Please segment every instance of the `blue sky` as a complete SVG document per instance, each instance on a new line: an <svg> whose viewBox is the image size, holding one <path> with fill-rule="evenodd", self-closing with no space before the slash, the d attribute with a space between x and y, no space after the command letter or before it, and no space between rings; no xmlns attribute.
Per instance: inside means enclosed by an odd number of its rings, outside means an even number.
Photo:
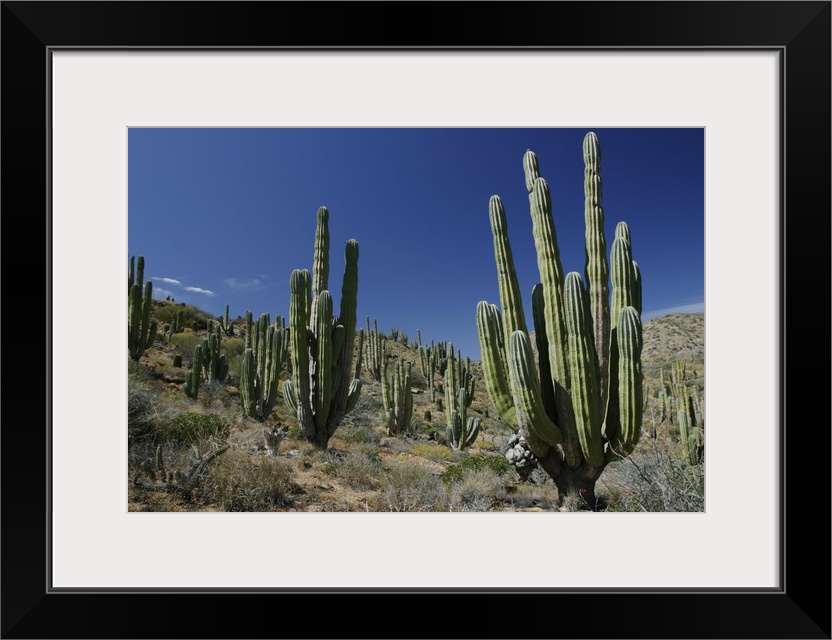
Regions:
<svg viewBox="0 0 832 640"><path fill-rule="evenodd" d="M641 128L414 128L313 128L131 128L128 134L128 256L145 256L145 278L153 281L155 299L173 298L220 316L229 304L231 316L289 314L289 277L295 268L311 270L317 209L325 205L330 211L330 289L338 309L346 240L355 238L359 243L358 327L369 317L386 333L395 326L414 340L419 329L423 342L450 340L465 355L479 360L475 315L479 300L500 304L488 210L489 197L497 193L505 205L510 239L529 324L532 286L539 281L522 160L526 149L534 151L552 193L553 213L564 271L583 272L585 259L582 139L589 130L596 131L601 147L601 173L608 248L619 220L627 221L643 282L643 320L674 312L704 311L704 128Z"/></svg>

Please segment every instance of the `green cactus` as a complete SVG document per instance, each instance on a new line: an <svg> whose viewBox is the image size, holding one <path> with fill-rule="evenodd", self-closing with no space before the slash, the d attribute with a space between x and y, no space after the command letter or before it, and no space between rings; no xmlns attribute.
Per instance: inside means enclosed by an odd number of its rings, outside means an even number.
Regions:
<svg viewBox="0 0 832 640"><path fill-rule="evenodd" d="M215 329L213 322L209 320L207 326L207 335L202 341L202 348L203 368L205 379L209 381L223 381L227 377L228 371L228 363L225 355L220 353L220 345L221 341L219 324Z"/></svg>
<svg viewBox="0 0 832 640"><path fill-rule="evenodd" d="M353 375L354 379L360 379L362 367L363 355L364 329L358 329L358 335L356 353L356 357Z"/></svg>
<svg viewBox="0 0 832 640"><path fill-rule="evenodd" d="M384 357L386 338L378 331L377 320L374 318L372 331L370 327L369 315L366 318L366 325L367 343L365 368L374 380L381 380Z"/></svg>
<svg viewBox="0 0 832 640"><path fill-rule="evenodd" d="M186 373L186 381L183 386L185 395L197 401L202 371L203 364L202 344L198 344L194 349L191 367Z"/></svg>
<svg viewBox="0 0 832 640"><path fill-rule="evenodd" d="M245 348L240 374L240 396L245 415L264 422L273 409L278 396L279 375L286 366L288 358L289 330L281 326L280 315L273 324L268 313L263 313L256 322L252 322L252 314L250 310L246 312L246 325Z"/></svg>
<svg viewBox="0 0 832 640"><path fill-rule="evenodd" d="M182 355L178 353L174 355L173 360L173 367L177 368L181 368L182 366Z"/></svg>
<svg viewBox="0 0 832 640"><path fill-rule="evenodd" d="M431 348L419 346L418 350L422 372L427 382L431 402L435 402L436 398L436 391L434 383L434 373L436 366L435 351Z"/></svg>
<svg viewBox="0 0 832 640"><path fill-rule="evenodd" d="M681 449L680 457L693 465L703 462L704 454L704 415L703 404L695 384L689 384L686 374L686 366L683 360L677 360L672 367L669 388L679 430Z"/></svg>
<svg viewBox="0 0 832 640"><path fill-rule="evenodd" d="M607 264L603 209L601 203L600 146L594 132L584 137L585 252L584 278L577 272L563 274L548 185L540 175L537 156L530 150L524 155L523 164L533 226L533 234L541 281L532 289L532 306L537 356L536 364L527 326L509 240L505 210L501 199L495 194L488 203L502 309L483 300L478 304L476 313L484 377L489 395L502 419L521 434L542 468L553 478L562 500L571 493L580 496L591 509L596 505L595 485L608 462L630 454L639 440L643 408L641 356L641 279L633 259L628 226L619 223L611 252L612 268ZM608 278L612 281L612 303Z"/></svg>
<svg viewBox="0 0 832 640"><path fill-rule="evenodd" d="M225 310L225 314L224 318L219 316L218 321L220 327L227 336L232 337L234 334L233 322L229 319L229 305L226 305Z"/></svg>
<svg viewBox="0 0 832 640"><path fill-rule="evenodd" d="M144 265L144 258L139 256L135 282L132 257L128 278L130 284L128 303L128 351L130 358L137 362L148 348L154 344L157 329L157 323L150 320L150 315L152 300L152 281L144 282L144 293L142 293L142 285Z"/></svg>
<svg viewBox="0 0 832 640"><path fill-rule="evenodd" d="M459 388L455 397L450 391L451 385L446 385L446 396L447 420L446 433L448 441L452 448L456 450L462 450L472 445L480 432L481 422L480 418L466 415L471 402L468 392L463 388Z"/></svg>
<svg viewBox="0 0 832 640"><path fill-rule="evenodd" d="M396 363L393 375L387 377L387 367L388 361L385 357L384 371L381 382L383 403L386 420L388 436L392 436L406 431L410 427L413 405L413 400L411 384L411 372L412 364L399 358Z"/></svg>
<svg viewBox="0 0 832 640"><path fill-rule="evenodd" d="M346 242L345 259L346 263L341 294L341 305L339 315L333 317L333 302L328 287L329 259L328 209L322 207L318 209L313 269L313 275L306 269L293 271L290 280L290 309L289 326L292 379L284 382L282 389L284 398L297 417L302 435L320 449L326 449L329 441L345 415L357 402L361 388L361 381L350 376L353 372L353 361L358 281L358 242L351 239Z"/></svg>

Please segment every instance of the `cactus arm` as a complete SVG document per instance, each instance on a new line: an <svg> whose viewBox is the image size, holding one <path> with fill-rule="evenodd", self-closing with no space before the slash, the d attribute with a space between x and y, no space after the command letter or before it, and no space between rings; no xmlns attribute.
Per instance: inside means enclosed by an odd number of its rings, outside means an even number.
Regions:
<svg viewBox="0 0 832 640"><path fill-rule="evenodd" d="M538 386L530 343L527 335L521 331L516 331L510 336L509 360L510 377L518 425L523 432L528 432L535 435L543 442L554 445L562 442L563 436L561 430L546 414ZM533 449L536 456L543 457L546 452Z"/></svg>
<svg viewBox="0 0 832 640"><path fill-rule="evenodd" d="M256 415L257 403L255 388L255 368L253 350L250 348L246 348L242 364L240 376L240 390L242 406L245 414L252 417Z"/></svg>
<svg viewBox="0 0 832 640"><path fill-rule="evenodd" d="M593 337L591 330L589 302L581 277L577 272L571 272L566 276L565 291L566 321L572 402L581 450L586 461L591 467L601 467L604 462L604 452L601 429L598 381L594 354Z"/></svg>
<svg viewBox="0 0 832 640"><path fill-rule="evenodd" d="M330 244L328 226L329 213L327 207L319 207L317 214L317 223L314 250L312 280L313 292L313 296L318 296L323 291L328 289L329 263L329 246Z"/></svg>
<svg viewBox="0 0 832 640"><path fill-rule="evenodd" d="M590 300L591 318L595 349L598 360L601 393L600 397L601 407L606 404L609 354L610 319L609 296L609 267L606 254L607 250L604 229L604 212L602 206L602 186L600 174L601 153L597 135L593 132L588 132L583 140L585 211L585 247L586 251L585 278Z"/></svg>
<svg viewBox="0 0 832 640"><path fill-rule="evenodd" d="M495 259L497 268L504 338L507 342L513 332L519 330L527 333L527 329L517 277L513 261L513 256L509 240L505 210L502 201L499 196L494 195L490 197L489 208L489 216L494 243ZM508 343L504 350L508 354Z"/></svg>
<svg viewBox="0 0 832 640"><path fill-rule="evenodd" d="M343 344L333 355L334 360L344 374L338 386L333 391L332 409L327 428L330 437L333 434L346 412L347 399L350 393L351 379L348 374L353 370L353 358L354 344L357 321L358 270L359 250L358 243L355 239L351 239L346 242L345 253L345 268L342 284L339 318L344 337Z"/></svg>
<svg viewBox="0 0 832 640"><path fill-rule="evenodd" d="M324 290L320 292L317 298L317 319L315 336L316 340L317 354L315 365L315 385L313 394L315 401L314 409L316 429L325 429L332 400L332 369L334 364L333 351L333 337L332 300L329 291Z"/></svg>
<svg viewBox="0 0 832 640"><path fill-rule="evenodd" d="M570 384L566 342L566 329L564 313L564 278L552 212L551 195L546 181L540 176L533 181L529 197L534 239L543 298L546 302L543 313L548 349L548 354L541 354L540 359L548 357L554 397L555 421L560 427L564 440L564 451L567 464L574 468L581 464L578 435L569 392Z"/></svg>
<svg viewBox="0 0 832 640"><path fill-rule="evenodd" d="M485 301L480 301L477 306L477 325L484 379L489 396L494 404L497 412L505 422L515 429L518 428L516 412L509 382L508 367L503 349L502 325L499 310L496 306Z"/></svg>
<svg viewBox="0 0 832 640"><path fill-rule="evenodd" d="M292 377L293 384L290 388L294 394L297 411L296 415L302 432L307 440L314 441L315 433L314 418L310 404L309 353L310 349L308 328L311 291L311 276L308 270L296 270L292 274L290 280L290 330ZM286 393L286 384L282 388Z"/></svg>
<svg viewBox="0 0 832 640"><path fill-rule="evenodd" d="M634 307L628 306L621 310L617 325L617 338L619 357L618 369L619 403L619 418L620 428L618 440L626 453L631 453L639 440L643 414L643 376L641 364L642 336L642 326L638 312Z"/></svg>
<svg viewBox="0 0 832 640"><path fill-rule="evenodd" d="M616 233L611 250L611 276L613 289L610 316L617 322L621 309L627 306L635 306L635 274L633 264L629 230L625 222L620 222L616 228Z"/></svg>
<svg viewBox="0 0 832 640"><path fill-rule="evenodd" d="M538 356L538 366L542 401L547 414L553 421L557 421L556 414L555 390L552 381L551 369L548 356L549 351L545 325L545 301L542 284L538 283L532 289L532 302L533 322L535 330L535 339Z"/></svg>

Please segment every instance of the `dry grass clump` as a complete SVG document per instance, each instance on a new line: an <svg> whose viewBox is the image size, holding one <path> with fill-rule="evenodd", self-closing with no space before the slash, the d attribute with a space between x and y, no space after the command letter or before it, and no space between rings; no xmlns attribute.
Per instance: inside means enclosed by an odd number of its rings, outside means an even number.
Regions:
<svg viewBox="0 0 832 640"><path fill-rule="evenodd" d="M352 451L340 456L335 457L327 466L327 472L333 474L349 487L357 489L376 489L380 484L384 468L376 450L365 448L357 451Z"/></svg>
<svg viewBox="0 0 832 640"><path fill-rule="evenodd" d="M203 475L198 492L199 499L206 504L210 504L223 511L235 512L250 511L274 511L292 505L298 490L292 481L290 471L283 460L264 457L254 457L243 451L231 449L225 455L218 457Z"/></svg>
<svg viewBox="0 0 832 640"><path fill-rule="evenodd" d="M704 512L704 464L691 465L680 457L678 450L678 444L663 437L643 440L629 458L610 464L599 482L599 488L604 487L609 493L607 511L683 512Z"/></svg>
<svg viewBox="0 0 832 640"><path fill-rule="evenodd" d="M380 499L379 510L398 512L422 512L445 511L447 504L447 495L444 487L439 479L417 463L409 461L405 461L392 465L387 478L388 484Z"/></svg>
<svg viewBox="0 0 832 640"><path fill-rule="evenodd" d="M472 512L489 511L496 504L504 499L506 495L506 487L502 475L488 468L465 469L460 480L452 485L449 491L448 510L459 512Z"/></svg>
<svg viewBox="0 0 832 640"><path fill-rule="evenodd" d="M462 459L464 454L445 445L431 442L420 442L410 443L407 441L402 441L403 445L403 451L438 462L456 462Z"/></svg>

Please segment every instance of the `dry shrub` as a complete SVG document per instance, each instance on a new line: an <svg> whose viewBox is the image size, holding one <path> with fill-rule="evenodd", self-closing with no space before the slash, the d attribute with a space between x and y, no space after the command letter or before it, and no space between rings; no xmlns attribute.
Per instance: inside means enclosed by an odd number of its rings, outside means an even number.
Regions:
<svg viewBox="0 0 832 640"><path fill-rule="evenodd" d="M440 480L432 475L429 471L414 462L406 461L392 465L388 477L388 485L384 491L381 500L385 509L394 512L420 512L445 511L447 502L446 492Z"/></svg>
<svg viewBox="0 0 832 640"><path fill-rule="evenodd" d="M629 458L610 464L599 482L609 493L607 511L680 512L704 512L704 464L691 465L680 457L674 442L661 438L643 440Z"/></svg>
<svg viewBox="0 0 832 640"><path fill-rule="evenodd" d="M448 507L449 511L489 511L494 505L505 497L506 493L505 484L501 475L489 468L465 469L460 480L451 486Z"/></svg>
<svg viewBox="0 0 832 640"><path fill-rule="evenodd" d="M291 505L297 489L291 479L291 474L284 461L266 457L254 457L243 451L233 449L217 459L204 475L200 484L199 497L207 504L211 504L224 511L241 512L271 511Z"/></svg>
<svg viewBox="0 0 832 640"><path fill-rule="evenodd" d="M383 470L383 466L376 451L362 450L354 452L350 452L336 459L332 464L332 472L345 484L356 489L373 489L378 487Z"/></svg>

